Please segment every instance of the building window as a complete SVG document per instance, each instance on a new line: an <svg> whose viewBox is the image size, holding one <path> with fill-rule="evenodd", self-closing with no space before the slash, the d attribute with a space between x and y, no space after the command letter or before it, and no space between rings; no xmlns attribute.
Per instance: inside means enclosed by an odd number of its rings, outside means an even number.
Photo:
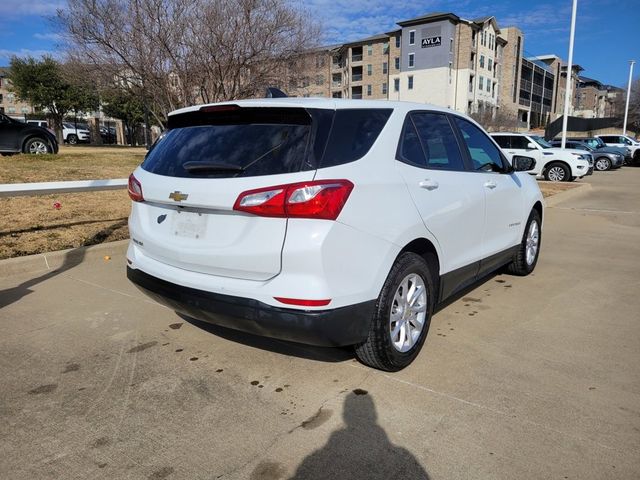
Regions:
<svg viewBox="0 0 640 480"><path fill-rule="evenodd" d="M395 92L399 92L400 88L400 80L399 78L395 78L394 81L394 90Z"/></svg>
<svg viewBox="0 0 640 480"><path fill-rule="evenodd" d="M368 44L367 47L367 52L368 56L371 56L373 53L373 48L372 44Z"/></svg>
<svg viewBox="0 0 640 480"><path fill-rule="evenodd" d="M387 94L388 90L388 88L387 83L383 83L382 86L382 94L385 95Z"/></svg>
<svg viewBox="0 0 640 480"><path fill-rule="evenodd" d="M395 57L395 69L398 70L400 69L400 57Z"/></svg>
<svg viewBox="0 0 640 480"><path fill-rule="evenodd" d="M474 83L473 81L474 77L472 75L469 80L469 92L472 93L473 91L473 87Z"/></svg>
<svg viewBox="0 0 640 480"><path fill-rule="evenodd" d="M12 114L16 113L16 111L15 107L8 107L8 113Z"/></svg>
<svg viewBox="0 0 640 480"><path fill-rule="evenodd" d="M369 64L367 66L367 75L370 76L372 75L372 66L373 65Z"/></svg>
<svg viewBox="0 0 640 480"><path fill-rule="evenodd" d="M29 112L29 111L28 107L22 107L21 109L21 113L25 114Z"/></svg>
<svg viewBox="0 0 640 480"><path fill-rule="evenodd" d="M479 76L479 89L480 91L484 90L484 78L483 76Z"/></svg>
<svg viewBox="0 0 640 480"><path fill-rule="evenodd" d="M472 47L475 47L476 45L476 32L474 31L472 31L472 38L471 36L472 42Z"/></svg>
<svg viewBox="0 0 640 480"><path fill-rule="evenodd" d="M414 53L410 53L409 55L408 53L408 66L409 68L413 68L414 66L414 61L415 55Z"/></svg>
<svg viewBox="0 0 640 480"><path fill-rule="evenodd" d="M401 44L401 38L399 34L395 36L395 44L396 48L400 48Z"/></svg>
<svg viewBox="0 0 640 480"><path fill-rule="evenodd" d="M372 85L368 84L370 85L367 85L367 96L371 96L372 94Z"/></svg>
<svg viewBox="0 0 640 480"><path fill-rule="evenodd" d="M414 79L413 75L409 75L411 76L408 76L408 89L411 90L413 89L414 83Z"/></svg>
<svg viewBox="0 0 640 480"><path fill-rule="evenodd" d="M491 91L491 82L489 78L487 78L486 91L489 92Z"/></svg>
<svg viewBox="0 0 640 480"><path fill-rule="evenodd" d="M450 38L450 53L453 53L453 38Z"/></svg>
<svg viewBox="0 0 640 480"><path fill-rule="evenodd" d="M388 72L388 64L387 62L383 62L382 68L383 72L383 74L387 74Z"/></svg>
<svg viewBox="0 0 640 480"><path fill-rule="evenodd" d="M488 70L491 71L492 71L493 64L493 60L489 58L488 61Z"/></svg>
<svg viewBox="0 0 640 480"><path fill-rule="evenodd" d="M484 69L485 59L484 55L480 55L480 67Z"/></svg>
<svg viewBox="0 0 640 480"><path fill-rule="evenodd" d="M388 54L389 50L389 42L384 42L383 45L383 54Z"/></svg>
<svg viewBox="0 0 640 480"><path fill-rule="evenodd" d="M449 82L451 85L452 81L452 65L453 65L451 61L449 62L448 73Z"/></svg>
<svg viewBox="0 0 640 480"><path fill-rule="evenodd" d="M409 45L414 45L415 43L415 30L413 30L409 32Z"/></svg>

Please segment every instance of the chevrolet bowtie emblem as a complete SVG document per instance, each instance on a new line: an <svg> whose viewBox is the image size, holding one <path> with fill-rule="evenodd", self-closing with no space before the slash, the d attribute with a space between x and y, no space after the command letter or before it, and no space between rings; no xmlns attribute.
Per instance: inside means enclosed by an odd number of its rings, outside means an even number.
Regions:
<svg viewBox="0 0 640 480"><path fill-rule="evenodd" d="M169 198L177 202L179 202L187 199L188 198L188 194L184 194L178 191L175 191L169 194Z"/></svg>

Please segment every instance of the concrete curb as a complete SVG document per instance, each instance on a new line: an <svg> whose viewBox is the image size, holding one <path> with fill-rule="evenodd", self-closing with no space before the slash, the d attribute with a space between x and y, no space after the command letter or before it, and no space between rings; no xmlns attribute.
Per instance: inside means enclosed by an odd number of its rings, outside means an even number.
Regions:
<svg viewBox="0 0 640 480"><path fill-rule="evenodd" d="M0 260L0 278L5 278L15 275L34 272L53 271L62 268L67 269L84 262L100 260L103 261L105 256L121 258L125 256L127 247L129 240L121 240L91 246L51 252L46 253Z"/></svg>
<svg viewBox="0 0 640 480"><path fill-rule="evenodd" d="M592 190L592 185L588 183L583 183L578 186L562 192L557 193L549 197L546 197L545 200L546 207L553 207L566 200L580 196L584 195Z"/></svg>

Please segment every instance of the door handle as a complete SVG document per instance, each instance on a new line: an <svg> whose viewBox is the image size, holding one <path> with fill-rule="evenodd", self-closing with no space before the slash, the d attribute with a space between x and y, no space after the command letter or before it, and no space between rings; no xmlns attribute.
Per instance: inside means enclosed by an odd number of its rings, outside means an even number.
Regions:
<svg viewBox="0 0 640 480"><path fill-rule="evenodd" d="M488 181L484 183L485 188L494 189L498 186L497 185L495 182L491 181Z"/></svg>
<svg viewBox="0 0 640 480"><path fill-rule="evenodd" d="M436 181L430 179L426 179L424 180L419 182L419 187L422 188L429 190L429 191L437 189L439 187L439 183Z"/></svg>

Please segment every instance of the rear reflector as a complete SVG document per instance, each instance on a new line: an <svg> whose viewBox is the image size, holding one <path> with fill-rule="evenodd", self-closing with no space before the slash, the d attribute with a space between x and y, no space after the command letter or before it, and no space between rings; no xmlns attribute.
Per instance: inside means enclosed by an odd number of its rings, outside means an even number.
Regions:
<svg viewBox="0 0 640 480"><path fill-rule="evenodd" d="M330 303L331 299L315 300L296 299L279 297L274 297L274 299L284 304L302 306L315 306L313 307L321 306L325 306Z"/></svg>
<svg viewBox="0 0 640 480"><path fill-rule="evenodd" d="M240 194L234 205L234 210L247 212L255 215L269 217L302 218L335 220L344 206L354 186L349 180L322 180L282 185L246 191Z"/></svg>
<svg viewBox="0 0 640 480"><path fill-rule="evenodd" d="M128 182L128 192L129 196L133 201L138 202L142 202L144 199L142 189L142 187L140 183L133 174L130 174Z"/></svg>

